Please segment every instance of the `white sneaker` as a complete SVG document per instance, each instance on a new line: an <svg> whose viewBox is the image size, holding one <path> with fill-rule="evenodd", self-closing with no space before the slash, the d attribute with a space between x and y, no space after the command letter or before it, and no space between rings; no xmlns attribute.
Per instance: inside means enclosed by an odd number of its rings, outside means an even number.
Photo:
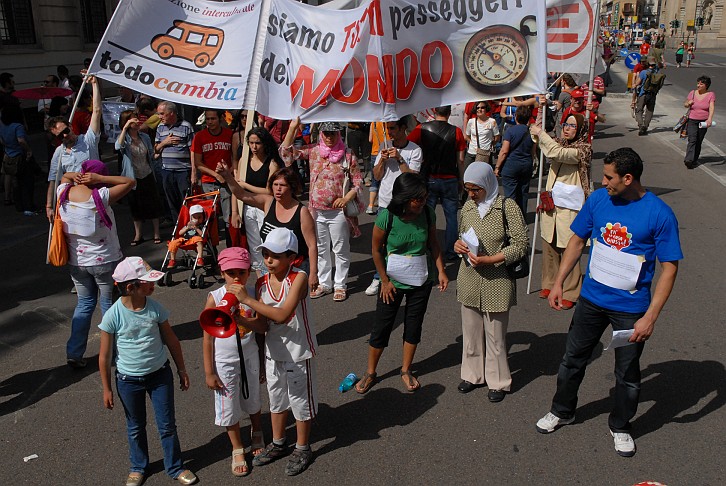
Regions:
<svg viewBox="0 0 726 486"><path fill-rule="evenodd" d="M619 433L610 431L611 435L613 436L615 449L618 455L622 457L631 457L635 455L636 451L636 446L634 441L632 437L629 433Z"/></svg>
<svg viewBox="0 0 726 486"><path fill-rule="evenodd" d="M380 280L378 279L373 279L371 283L367 288L364 293L369 296L373 296L377 295L379 290L380 284Z"/></svg>
<svg viewBox="0 0 726 486"><path fill-rule="evenodd" d="M378 210L373 206L369 205L366 210L366 213L370 215L374 215L378 213Z"/></svg>
<svg viewBox="0 0 726 486"><path fill-rule="evenodd" d="M553 432L558 428L564 425L570 424L574 422L575 418L574 416L568 419L562 419L556 416L549 411L544 417L537 422L536 427L537 431L541 433L546 434Z"/></svg>

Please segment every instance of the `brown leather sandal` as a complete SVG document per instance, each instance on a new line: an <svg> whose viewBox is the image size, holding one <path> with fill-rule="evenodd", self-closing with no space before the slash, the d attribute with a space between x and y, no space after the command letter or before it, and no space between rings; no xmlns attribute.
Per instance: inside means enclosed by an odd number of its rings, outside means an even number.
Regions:
<svg viewBox="0 0 726 486"><path fill-rule="evenodd" d="M406 386L406 391L410 393L417 391L420 387L420 383L413 375L410 371L401 371L399 376L407 378L404 380L407 381Z"/></svg>
<svg viewBox="0 0 726 486"><path fill-rule="evenodd" d="M369 391L372 386L374 385L377 380L377 373L370 373L366 372L358 382L355 387L356 392L360 394L364 394Z"/></svg>

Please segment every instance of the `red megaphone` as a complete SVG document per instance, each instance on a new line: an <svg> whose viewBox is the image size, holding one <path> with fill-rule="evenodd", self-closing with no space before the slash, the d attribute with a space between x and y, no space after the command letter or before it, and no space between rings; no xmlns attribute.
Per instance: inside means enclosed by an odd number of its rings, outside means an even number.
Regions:
<svg viewBox="0 0 726 486"><path fill-rule="evenodd" d="M228 292L224 296L217 307L206 309L200 314L199 320L200 324L204 331L214 337L221 338L227 338L235 335L235 328L238 327L241 336L250 331L242 326L236 326L235 321L235 316L239 314L240 308L240 303L234 294Z"/></svg>

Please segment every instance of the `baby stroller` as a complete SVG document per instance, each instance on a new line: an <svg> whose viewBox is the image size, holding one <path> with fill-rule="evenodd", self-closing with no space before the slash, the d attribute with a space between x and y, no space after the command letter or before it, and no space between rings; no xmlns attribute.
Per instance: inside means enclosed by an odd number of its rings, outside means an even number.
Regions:
<svg viewBox="0 0 726 486"><path fill-rule="evenodd" d="M218 220L217 215L219 203L219 190L201 194L189 196L185 198L172 234L172 239L179 238L178 231L186 226L190 218L189 209L196 204L203 207L205 219L201 231L203 250L202 258L205 264L200 265L195 251L197 247L196 243L185 243L178 247L181 253L177 258L177 263L174 269L182 267L192 270L191 274L188 278L189 288L204 288L205 276L215 280L214 271L217 259L217 247L219 243ZM168 248L161 269L166 273L160 284L170 286L173 280L172 274L173 270L168 267L171 253ZM198 269L200 273L197 278Z"/></svg>

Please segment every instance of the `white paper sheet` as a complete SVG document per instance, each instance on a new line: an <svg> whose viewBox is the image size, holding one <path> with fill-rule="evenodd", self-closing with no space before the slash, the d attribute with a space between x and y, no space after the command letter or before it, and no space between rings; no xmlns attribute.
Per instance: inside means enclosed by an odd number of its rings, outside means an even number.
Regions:
<svg viewBox="0 0 726 486"><path fill-rule="evenodd" d="M583 190L580 186L565 184L559 181L556 181L552 189L552 195L555 206L578 211L582 208L585 199Z"/></svg>
<svg viewBox="0 0 726 486"><path fill-rule="evenodd" d="M479 240L474 229L470 227L468 230L460 235L462 240L468 247L471 253L478 256ZM473 265L471 259L467 256L469 263Z"/></svg>
<svg viewBox="0 0 726 486"><path fill-rule="evenodd" d="M629 330L614 330L612 336L610 343L603 350L607 350L611 348L615 349L616 348L632 344L635 344L628 341L634 332L633 328Z"/></svg>
<svg viewBox="0 0 726 486"><path fill-rule="evenodd" d="M643 260L642 256L625 253L609 247L593 239L589 268L590 276L598 282L609 287L615 288L628 291L634 291L637 283Z"/></svg>
<svg viewBox="0 0 726 486"><path fill-rule="evenodd" d="M420 286L424 284L428 278L428 267L426 255L412 256L389 254L388 256L386 272L389 277L405 285Z"/></svg>

